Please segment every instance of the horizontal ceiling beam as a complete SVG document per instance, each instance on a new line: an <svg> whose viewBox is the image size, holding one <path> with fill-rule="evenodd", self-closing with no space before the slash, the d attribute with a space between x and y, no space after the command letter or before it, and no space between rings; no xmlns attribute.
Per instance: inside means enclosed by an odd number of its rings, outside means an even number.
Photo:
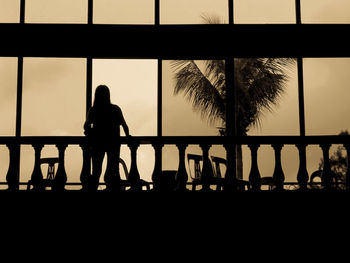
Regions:
<svg viewBox="0 0 350 263"><path fill-rule="evenodd" d="M0 56L49 57L82 57L105 58L149 58L172 59L221 59L231 57L350 57L350 50L347 38L350 34L350 24L309 24L297 25L293 24L281 25L164 25L157 26L151 25L101 25L63 24L0 24Z"/></svg>

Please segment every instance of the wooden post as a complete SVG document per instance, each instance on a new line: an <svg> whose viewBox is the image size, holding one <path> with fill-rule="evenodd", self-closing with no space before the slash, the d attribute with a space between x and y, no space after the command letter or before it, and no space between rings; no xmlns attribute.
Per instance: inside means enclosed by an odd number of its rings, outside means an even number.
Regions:
<svg viewBox="0 0 350 263"><path fill-rule="evenodd" d="M213 178L214 177L211 163L209 159L209 150L211 146L210 144L204 143L199 146L201 147L203 154L203 164L201 176L202 189L203 191L207 191L210 190L210 183L212 182Z"/></svg>
<svg viewBox="0 0 350 263"><path fill-rule="evenodd" d="M258 148L261 146L258 144L249 144L248 147L250 148L251 152L251 168L249 176L249 181L252 187L252 190L255 191L259 191L261 188L261 176L258 167L257 156Z"/></svg>
<svg viewBox="0 0 350 263"><path fill-rule="evenodd" d="M185 191L187 190L186 185L188 180L188 176L185 165L185 151L187 147L187 144L183 143L176 144L178 145L177 146L179 151L179 163L178 170L176 174L176 190L179 191Z"/></svg>
<svg viewBox="0 0 350 263"><path fill-rule="evenodd" d="M59 154L59 160L57 172L55 177L53 181L52 190L59 191L65 190L65 185L67 181L67 175L65 169L65 151L67 147L67 144L57 144L56 147L58 148Z"/></svg>
<svg viewBox="0 0 350 263"><path fill-rule="evenodd" d="M131 190L135 191L139 191L142 190L141 182L140 179L140 175L137 166L137 150L139 146L139 143L133 142L132 142L128 144L128 145L131 151L131 165L129 173L128 181L129 181L131 186Z"/></svg>
<svg viewBox="0 0 350 263"><path fill-rule="evenodd" d="M152 145L155 151L155 164L154 169L152 174L153 188L153 189L158 191L159 190L162 188L161 182L162 170L162 153L163 143L157 142L156 142L152 144Z"/></svg>
<svg viewBox="0 0 350 263"><path fill-rule="evenodd" d="M224 144L224 145L226 152L227 167L224 180L224 188L223 186L224 191L230 192L238 190L237 189L237 179L235 175L236 175L236 155L235 146L231 143L229 142Z"/></svg>
<svg viewBox="0 0 350 263"><path fill-rule="evenodd" d="M320 146L323 152L323 168L321 176L322 187L323 186L325 190L330 190L332 187L332 174L329 159L329 152L331 145L327 143L324 143L320 145Z"/></svg>
<svg viewBox="0 0 350 263"><path fill-rule="evenodd" d="M305 190L307 189L307 185L309 178L306 165L306 146L308 146L304 143L301 143L296 145L299 151L299 168L297 176L297 180L299 184L300 190Z"/></svg>
<svg viewBox="0 0 350 263"><path fill-rule="evenodd" d="M33 186L33 190L44 190L43 179L43 177L40 165L41 153L43 146L43 144L35 144L31 145L33 146L35 153L35 158L33 171L31 177L31 183Z"/></svg>
<svg viewBox="0 0 350 263"><path fill-rule="evenodd" d="M283 186L285 178L281 163L281 151L283 147L283 144L273 144L272 146L274 150L275 154L275 167L273 175L273 181L277 190L283 190Z"/></svg>

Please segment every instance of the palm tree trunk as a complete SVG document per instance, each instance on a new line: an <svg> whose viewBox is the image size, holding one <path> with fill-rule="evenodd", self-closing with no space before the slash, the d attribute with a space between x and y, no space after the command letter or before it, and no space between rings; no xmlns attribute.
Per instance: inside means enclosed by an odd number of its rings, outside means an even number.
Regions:
<svg viewBox="0 0 350 263"><path fill-rule="evenodd" d="M242 151L242 145L236 145L236 175L237 179L243 179L243 168Z"/></svg>

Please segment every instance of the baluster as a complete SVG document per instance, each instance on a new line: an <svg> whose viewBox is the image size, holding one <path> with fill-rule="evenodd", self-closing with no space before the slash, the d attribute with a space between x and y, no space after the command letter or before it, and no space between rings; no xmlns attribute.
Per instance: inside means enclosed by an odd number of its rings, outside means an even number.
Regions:
<svg viewBox="0 0 350 263"><path fill-rule="evenodd" d="M258 144L249 144L248 147L250 148L251 152L251 168L249 176L249 181L251 185L252 190L255 191L259 191L261 188L261 176L258 167L257 156L258 148L261 146Z"/></svg>
<svg viewBox="0 0 350 263"><path fill-rule="evenodd" d="M323 157L324 163L322 172L321 176L322 186L323 186L325 190L330 190L332 187L332 174L329 159L329 152L331 145L327 143L323 143L325 144L321 144L320 146L323 152Z"/></svg>
<svg viewBox="0 0 350 263"><path fill-rule="evenodd" d="M13 191L15 191L19 189L19 176L17 168L17 153L19 150L19 148L17 144L13 143L9 143L5 145L9 148L9 167L6 175L6 179L8 186L8 190Z"/></svg>
<svg viewBox="0 0 350 263"><path fill-rule="evenodd" d="M203 191L207 191L210 190L210 185L213 180L214 176L211 163L209 159L209 150L211 146L210 144L204 143L202 144L200 144L203 154L203 164L201 176L202 188Z"/></svg>
<svg viewBox="0 0 350 263"><path fill-rule="evenodd" d="M236 170L236 160L235 155L236 157L235 145L234 145L230 143L225 143L224 145L226 152L227 167L226 170L224 182L224 191L236 191L237 189Z"/></svg>
<svg viewBox="0 0 350 263"><path fill-rule="evenodd" d="M309 178L309 177L306 166L306 144L301 143L296 145L298 149L299 153L299 168L297 176L297 180L299 184L299 186L301 190L305 190L307 189L307 185Z"/></svg>
<svg viewBox="0 0 350 263"><path fill-rule="evenodd" d="M155 190L161 190L162 186L162 149L164 145L163 143L157 142L155 143L152 144L152 145L155 151L155 164L154 169L152 174L153 188Z"/></svg>
<svg viewBox="0 0 350 263"><path fill-rule="evenodd" d="M346 190L350 191L350 166L349 168L350 162L350 145L349 143L345 143L344 146L347 152L347 167L346 180L345 184L346 182Z"/></svg>
<svg viewBox="0 0 350 263"><path fill-rule="evenodd" d="M179 163L178 170L176 174L176 190L180 191L184 191L187 190L186 185L187 185L188 177L188 176L185 165L185 151L187 147L187 144L182 143L176 144L179 151Z"/></svg>
<svg viewBox="0 0 350 263"><path fill-rule="evenodd" d="M43 190L44 188L43 181L43 177L40 165L41 153L43 146L43 144L33 144L32 147L34 148L35 154L34 168L31 177L31 183L33 186L33 190Z"/></svg>
<svg viewBox="0 0 350 263"><path fill-rule="evenodd" d="M64 188L67 180L67 175L65 169L65 151L67 147L67 144L57 144L56 147L58 148L59 154L59 160L57 172L55 177L53 181L52 189L56 191L61 191L66 189Z"/></svg>
<svg viewBox="0 0 350 263"><path fill-rule="evenodd" d="M141 186L140 175L137 166L137 150L139 146L139 143L133 142L132 142L128 144L128 145L131 151L131 165L129 173L128 180L129 181L131 186L131 190L139 191L142 190L142 184Z"/></svg>
<svg viewBox="0 0 350 263"><path fill-rule="evenodd" d="M80 180L82 184L82 190L89 190L89 185L91 177L91 158L90 147L88 143L81 143L79 146L81 147L83 154L83 161L82 170L80 176Z"/></svg>
<svg viewBox="0 0 350 263"><path fill-rule="evenodd" d="M273 175L273 181L277 190L283 190L283 187L285 178L281 163L281 151L283 147L283 144L273 144L272 146L274 150L275 154L275 167Z"/></svg>

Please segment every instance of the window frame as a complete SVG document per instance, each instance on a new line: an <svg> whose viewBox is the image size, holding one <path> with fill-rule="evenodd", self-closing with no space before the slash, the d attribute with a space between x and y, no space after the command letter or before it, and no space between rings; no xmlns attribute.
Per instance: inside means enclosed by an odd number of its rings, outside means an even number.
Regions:
<svg viewBox="0 0 350 263"><path fill-rule="evenodd" d="M177 33L184 29L188 34L196 30L214 30L219 29L226 33L234 31L243 34L249 34L257 32L261 29L272 29L262 34L277 32L284 34L290 33L292 38L296 38L291 45L295 45L295 51L290 51L291 57L297 58L298 82L299 126L299 137L305 137L305 112L303 70L303 57L311 57L315 54L320 54L312 50L312 45L301 38L306 37L308 32L312 32L316 29L316 35L321 39L329 37L335 37L334 42L339 42L344 38L337 36L337 33L350 30L350 25L335 25L331 26L326 24L318 25L308 25L302 24L301 17L301 9L300 0L295 0L296 8L296 25L265 26L259 25L243 26L234 24L234 0L228 0L229 21L227 25L220 27L213 27L213 25L202 25L195 27L191 25L172 26L164 25L160 25L160 0L155 0L155 24L147 27L132 25L127 27L123 27L106 25L99 25L95 27L93 23L93 0L88 0L88 22L78 27L72 24L67 24L67 27L74 28L71 34L82 28L97 35L99 30L103 32L111 32L111 30L131 30L132 32L142 32L143 30L147 33L158 34L163 37L171 33ZM0 56L14 56L18 58L17 71L17 92L16 115L16 127L15 138L21 138L22 108L23 76L23 58L28 56L27 52L37 52L37 50L31 51L27 49L23 50L12 49L1 54ZM30 27L25 26L25 0L20 0L20 20L19 25L8 24L3 27L9 35L14 36L21 48L23 44L18 41L22 39L21 33L35 32L38 36L48 32L41 32L46 30L50 27L61 28L53 24L46 24ZM162 62L165 58L163 52L148 57L158 61L157 106L157 137L163 137L162 126ZM87 58L86 89L86 111L91 107L92 101L92 60L101 57L91 53L86 56L81 56L82 52L79 49L68 49L66 58L71 54L79 54L75 57ZM350 51L345 46L341 45L338 49L332 48L324 49L324 57L350 57ZM236 137L235 128L235 116L227 115L227 137L233 139ZM218 50L220 59L224 58L228 62L234 59L237 54L244 54L244 50L237 51L238 53L234 50L228 54L223 55L222 51ZM227 72L228 86L233 86L233 81L234 63L231 63ZM154 48L161 42L169 43L164 39L153 39L150 46ZM235 94L232 92L227 95L227 101L235 101ZM274 52L270 48L266 53L273 52L272 56L277 56L281 50ZM101 53L103 58L117 58L113 55L105 57L104 53ZM227 103L228 107L234 110L234 103ZM134 56L129 58L137 58L141 51L137 51ZM32 57L42 57L40 52L36 55L29 55ZM60 58L63 51L55 50ZM252 52L251 56L255 56L259 53L259 49L256 53ZM329 39L325 43L319 43L325 45L330 44ZM189 53L183 53L183 57L189 56ZM19 32L11 32L17 28ZM302 35L298 36L301 31Z"/></svg>

